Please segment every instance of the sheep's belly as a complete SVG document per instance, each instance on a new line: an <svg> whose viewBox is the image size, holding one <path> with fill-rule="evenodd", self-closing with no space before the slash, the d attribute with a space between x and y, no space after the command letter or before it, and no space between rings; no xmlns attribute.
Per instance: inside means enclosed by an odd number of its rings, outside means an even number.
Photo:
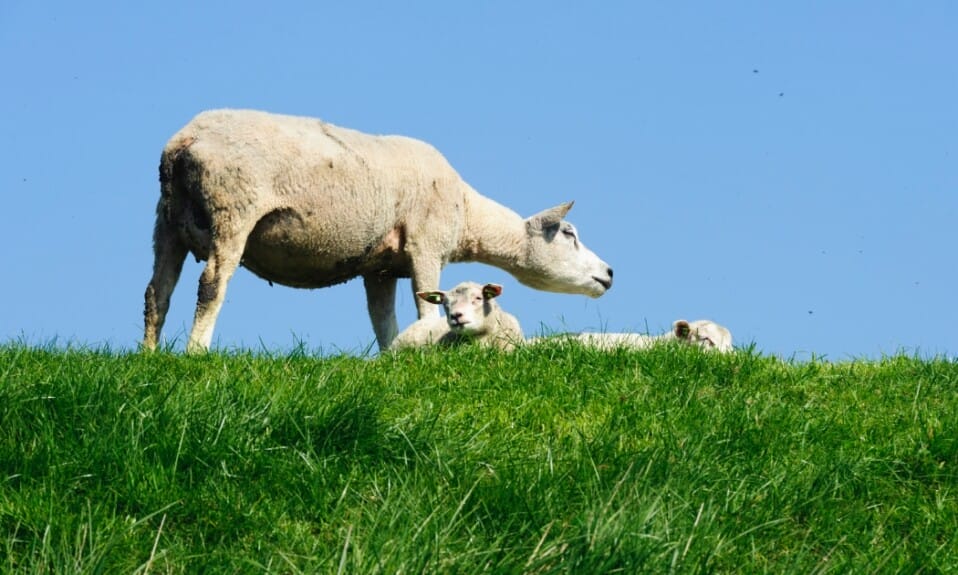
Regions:
<svg viewBox="0 0 958 575"><path fill-rule="evenodd" d="M408 277L410 265L403 251L404 237L403 229L395 228L384 233L360 234L355 231L338 230L333 233L319 233L315 228L300 225L302 221L263 219L248 239L241 264L264 279L291 287L318 288L338 284L358 276L373 273L394 277ZM361 238L371 236L376 239L364 243Z"/></svg>

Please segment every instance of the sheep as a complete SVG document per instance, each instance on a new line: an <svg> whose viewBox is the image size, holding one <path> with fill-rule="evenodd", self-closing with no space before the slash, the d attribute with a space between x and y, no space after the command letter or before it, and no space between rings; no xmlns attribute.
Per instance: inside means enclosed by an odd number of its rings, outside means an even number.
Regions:
<svg viewBox="0 0 958 575"><path fill-rule="evenodd" d="M524 219L508 208L480 194L467 184L436 149L422 141L400 136L372 136L314 119L247 110L213 110L199 114L169 140L160 158L160 196L154 230L154 269L145 294L143 348L155 349L169 308L170 299L188 252L206 263L200 277L194 321L187 344L187 351L208 350L228 282L239 265L270 282L298 288L320 288L363 277L368 310L379 347L386 350L398 332L395 311L396 279L410 276L414 293L438 289L441 269L449 262L476 261L499 267L527 286L540 290L600 297L612 286L612 268L582 244L575 227L563 219L574 203L564 203ZM418 318L438 315L438 310L425 300L417 299Z"/></svg>
<svg viewBox="0 0 958 575"><path fill-rule="evenodd" d="M621 348L630 349L645 349L659 342L676 340L698 346L704 349L727 353L733 350L731 332L726 328L710 320L698 320L691 322L681 319L674 322L671 331L657 336L633 333L589 333L572 334L558 338L562 340L576 340L588 347L605 350ZM558 339L553 337L531 338L529 343L538 343Z"/></svg>
<svg viewBox="0 0 958 575"><path fill-rule="evenodd" d="M708 350L713 350L723 353L733 352L733 341L731 332L728 328L710 320L698 320L690 322L679 320L673 323L673 334L675 338L688 342Z"/></svg>
<svg viewBox="0 0 958 575"><path fill-rule="evenodd" d="M448 291L437 290L417 293L417 297L431 304L440 305L445 309L445 317L430 316L416 321L399 334L390 346L389 351L431 345L456 345L467 342L471 342L508 351L514 349L517 343L525 341L522 330L516 317L504 311L493 299L502 294L502 285L490 283L483 285L473 282L463 282Z"/></svg>

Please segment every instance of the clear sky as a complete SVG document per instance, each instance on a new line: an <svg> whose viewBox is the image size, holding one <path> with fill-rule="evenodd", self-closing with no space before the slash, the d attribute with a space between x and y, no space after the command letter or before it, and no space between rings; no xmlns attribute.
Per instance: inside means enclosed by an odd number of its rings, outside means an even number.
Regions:
<svg viewBox="0 0 958 575"><path fill-rule="evenodd" d="M6 0L0 5L0 58L2 73L0 137L0 340L134 348L142 335L143 293L152 271L152 236L159 155L168 138L200 111L224 106L312 116L365 132L409 135L433 143L475 189L526 216L565 201L577 200L569 216L586 244L615 268L615 286L601 299L536 292L494 267L452 263L442 274L442 288L467 280L503 283L502 305L519 317L527 333L548 330L666 331L673 320L709 318L730 327L737 343L787 358L875 358L899 352L954 356L958 353L958 230L958 4L951 2L432 2L58 2ZM220 347L362 351L374 342L361 280L312 292L274 286L241 269L231 282L213 340ZM163 333L181 348L191 326L200 265L188 259ZM398 298L400 327L415 319L409 281L402 281Z"/></svg>

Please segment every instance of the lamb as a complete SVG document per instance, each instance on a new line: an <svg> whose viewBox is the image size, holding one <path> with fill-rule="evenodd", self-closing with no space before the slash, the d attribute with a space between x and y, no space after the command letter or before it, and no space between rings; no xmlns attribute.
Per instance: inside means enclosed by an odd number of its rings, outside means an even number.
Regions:
<svg viewBox="0 0 958 575"><path fill-rule="evenodd" d="M466 183L435 148L419 140L398 136L372 136L314 119L246 110L215 110L199 114L169 140L162 153L160 167L161 190L154 231L154 269L145 294L143 348L155 349L169 308L170 299L188 253L207 263L200 277L195 315L186 350L208 350L230 278L241 265L267 281L297 288L322 288L362 276L366 292L367 308L380 349L386 349L398 333L395 311L396 279L410 276L414 293L438 289L441 269L449 262L476 261L496 266L512 274L520 282L535 289L599 297L612 287L612 268L582 244L575 226L563 220L573 202L564 203L524 219L511 210L481 195ZM416 300L419 319L438 315L438 309L424 299Z"/></svg>
<svg viewBox="0 0 958 575"><path fill-rule="evenodd" d="M731 332L726 328L710 320L698 320L691 322L681 319L674 322L672 331L655 336L633 333L581 333L562 337L566 339L577 340L586 346L604 350L608 350L620 348L633 349L644 349L663 341L676 340L698 346L704 349L727 353L733 350ZM530 343L538 343L557 339L546 337L530 339Z"/></svg>
<svg viewBox="0 0 958 575"><path fill-rule="evenodd" d="M473 282L464 282L448 291L433 291L416 293L419 298L431 304L442 305L445 310L445 317L426 317L415 322L397 336L389 349L394 350L431 345L456 345L471 341L483 346L495 347L504 350L513 350L517 343L525 340L518 320L500 307L494 299L502 293L502 286L490 283L483 285Z"/></svg>
<svg viewBox="0 0 958 575"><path fill-rule="evenodd" d="M733 342L732 335L729 329L710 320L698 320L690 322L679 320L673 323L673 333L675 337L708 350L714 350L721 353L728 353L733 351Z"/></svg>

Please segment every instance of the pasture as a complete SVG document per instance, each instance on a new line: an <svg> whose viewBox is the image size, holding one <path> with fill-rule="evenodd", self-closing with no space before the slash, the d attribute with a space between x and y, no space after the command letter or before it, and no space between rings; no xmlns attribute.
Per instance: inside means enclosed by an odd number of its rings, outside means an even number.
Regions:
<svg viewBox="0 0 958 575"><path fill-rule="evenodd" d="M879 361L790 362L744 350L725 355L670 344L642 351L600 352L575 345L526 347L511 353L474 347L404 352L373 359L296 350L286 353L217 352L202 356L46 347L8 343L0 352L0 572L34 573L943 573L958 570L958 362L896 355Z"/></svg>

